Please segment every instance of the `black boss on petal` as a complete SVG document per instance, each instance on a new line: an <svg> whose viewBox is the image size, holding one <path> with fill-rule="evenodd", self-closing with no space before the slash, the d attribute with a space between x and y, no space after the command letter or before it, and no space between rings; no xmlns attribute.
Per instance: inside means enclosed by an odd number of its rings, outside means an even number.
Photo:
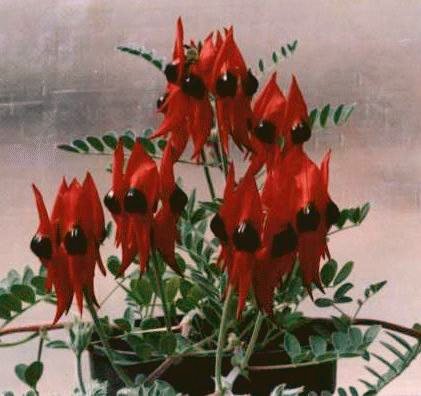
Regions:
<svg viewBox="0 0 421 396"><path fill-rule="evenodd" d="M178 73L178 66L174 64L170 63L171 64L167 64L165 68L164 73L166 77L168 82L173 83L174 83L177 81Z"/></svg>
<svg viewBox="0 0 421 396"><path fill-rule="evenodd" d="M298 243L298 238L296 233L290 223L288 227L284 230L274 235L272 242L272 246L271 253L272 258L277 258L289 253L293 252L296 248Z"/></svg>
<svg viewBox="0 0 421 396"><path fill-rule="evenodd" d="M260 240L259 235L257 231L251 223L245 222L240 224L234 232L233 237L233 243L237 250L246 251L244 252L254 253L260 246Z"/></svg>
<svg viewBox="0 0 421 396"><path fill-rule="evenodd" d="M135 188L128 189L128 191L124 199L124 209L129 213L135 213L144 214L147 212L148 206L146 198L144 194Z"/></svg>
<svg viewBox="0 0 421 396"><path fill-rule="evenodd" d="M87 238L80 226L76 226L66 233L64 240L64 245L68 254L71 255L82 255L86 253L88 243Z"/></svg>
<svg viewBox="0 0 421 396"><path fill-rule="evenodd" d="M50 238L43 236L39 234L35 234L31 241L30 246L30 247L32 251L38 258L43 259L50 259L52 255L52 244Z"/></svg>
<svg viewBox="0 0 421 396"><path fill-rule="evenodd" d="M210 223L210 228L213 233L220 241L224 242L228 242L228 237L225 226L223 220L219 214L220 213L216 213L214 217L212 219Z"/></svg>
<svg viewBox="0 0 421 396"><path fill-rule="evenodd" d="M237 87L237 79L232 73L228 72L220 76L216 82L215 91L216 89L216 94L220 97L234 97L236 93Z"/></svg>
<svg viewBox="0 0 421 396"><path fill-rule="evenodd" d="M340 215L340 211L338 207L333 201L329 201L326 208L326 221L327 227L330 227L338 222Z"/></svg>
<svg viewBox="0 0 421 396"><path fill-rule="evenodd" d="M273 144L275 140L276 136L276 129L275 125L268 121L264 120L262 120L256 127L254 131L256 137L263 142L269 144Z"/></svg>
<svg viewBox="0 0 421 396"><path fill-rule="evenodd" d="M259 84L257 79L253 74L250 69L247 72L247 76L245 80L243 82L243 90L246 96L250 96L254 95L257 91Z"/></svg>
<svg viewBox="0 0 421 396"><path fill-rule="evenodd" d="M311 130L307 122L301 122L293 127L291 131L292 142L295 144L301 144L309 140L311 136Z"/></svg>
<svg viewBox="0 0 421 396"><path fill-rule="evenodd" d="M298 212L296 216L297 227L299 232L305 232L314 231L317 229L320 222L320 214L316 207L312 203L304 209L302 209Z"/></svg>
<svg viewBox="0 0 421 396"><path fill-rule="evenodd" d="M185 192L177 185L176 186L170 197L170 202L169 200L171 211L174 213L178 214L182 212L188 201L188 198Z"/></svg>
<svg viewBox="0 0 421 396"><path fill-rule="evenodd" d="M113 191L114 190L110 190L104 198L104 203L108 210L113 214L119 214L121 211L121 207L119 202Z"/></svg>
<svg viewBox="0 0 421 396"><path fill-rule="evenodd" d="M202 80L197 76L193 74L190 74L185 77L182 83L182 89L184 93L196 99L203 99L204 95L205 95L206 89L204 84Z"/></svg>

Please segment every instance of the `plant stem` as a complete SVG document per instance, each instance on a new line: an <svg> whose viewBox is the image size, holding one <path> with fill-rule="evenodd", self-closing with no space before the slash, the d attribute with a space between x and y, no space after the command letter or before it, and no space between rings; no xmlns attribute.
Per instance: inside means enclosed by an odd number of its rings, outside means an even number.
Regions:
<svg viewBox="0 0 421 396"><path fill-rule="evenodd" d="M11 347L12 347L23 344L30 341L38 336L38 333L36 332L20 340L14 342L6 343L1 342L0 344L0 348Z"/></svg>
<svg viewBox="0 0 421 396"><path fill-rule="evenodd" d="M42 352L43 348L44 340L44 333L42 330L39 335L39 343L37 355L37 361L41 361Z"/></svg>
<svg viewBox="0 0 421 396"><path fill-rule="evenodd" d="M242 364L242 368L243 368L247 367L249 360L251 356L254 351L255 345L257 341L258 337L264 317L264 315L259 309L258 314L256 320L251 338L246 350L244 358Z"/></svg>
<svg viewBox="0 0 421 396"><path fill-rule="evenodd" d="M328 233L327 236L330 236L337 233L353 228L357 227L361 225L361 223L356 223L349 226L346 226L342 228L339 228L335 230Z"/></svg>
<svg viewBox="0 0 421 396"><path fill-rule="evenodd" d="M81 353L77 353L76 355L77 369L77 373L79 385L81 391L84 396L86 393L86 389L84 383L82 372L82 366Z"/></svg>
<svg viewBox="0 0 421 396"><path fill-rule="evenodd" d="M159 272L158 260L157 259L156 253L154 250L152 253L152 261L153 263L156 280L159 296L161 300L162 304L163 314L164 312L164 318L166 326L168 332L171 332L171 319L169 311L166 297L165 292L163 285L162 278Z"/></svg>
<svg viewBox="0 0 421 396"><path fill-rule="evenodd" d="M219 332L216 354L215 369L215 393L219 395L224 395L224 388L222 382L222 363L223 353L226 336L227 329L229 308L229 304L231 299L232 291L231 285L229 285L225 299L220 325Z"/></svg>
<svg viewBox="0 0 421 396"><path fill-rule="evenodd" d="M206 179L209 191L212 201L216 199L215 191L212 179L207 162L206 154L204 150L202 148L201 154L204 164L203 166Z"/></svg>
<svg viewBox="0 0 421 396"><path fill-rule="evenodd" d="M104 351L106 355L109 360L111 365L118 376L123 382L127 387L133 387L134 385L133 381L129 378L122 368L117 365L113 360L111 350L107 337L100 321L98 317L94 306L93 305L92 300L88 291L84 291L85 298L87 305L89 311L93 320L98 335L101 340L104 347Z"/></svg>

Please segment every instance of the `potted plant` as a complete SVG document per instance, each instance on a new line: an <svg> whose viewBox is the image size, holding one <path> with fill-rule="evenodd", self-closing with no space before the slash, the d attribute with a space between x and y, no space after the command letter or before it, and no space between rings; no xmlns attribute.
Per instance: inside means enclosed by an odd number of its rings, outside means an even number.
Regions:
<svg viewBox="0 0 421 396"><path fill-rule="evenodd" d="M110 188L102 200L113 220L106 224L100 196L89 171L83 181L61 182L52 210L47 210L41 193L34 184L33 190L40 223L30 247L42 264L37 274L28 266L22 275L12 270L0 284L1 347L18 345L38 337L39 345L36 361L15 366L16 375L32 389L27 394L38 394L37 384L43 373L42 348L69 348L76 358L78 384L74 394L169 395L180 393L194 395L216 394L289 395L309 394L374 395L403 372L421 351L420 325L409 328L384 321L359 318L361 307L387 284L383 280L369 285L350 314L352 260L340 265L333 259L327 243L334 234L361 225L369 210L369 204L341 210L329 194L329 151L319 166L307 156L304 145L318 129L347 122L353 106L325 106L309 111L297 80L293 76L287 95L281 91L274 72L265 83L268 61L259 60L256 72L248 68L234 39L233 27L209 35L202 41L186 43L181 19L178 20L172 61L167 64L144 48L118 47L123 51L143 58L165 74L168 88L156 104L164 119L156 130L146 129L139 134L128 131L78 139L58 147L71 153L112 155ZM336 387L336 363L339 358L356 358L380 360L384 369L380 371L367 365L367 378L361 380L365 389ZM51 325L12 326L12 321L40 302L56 304L56 314ZM182 166L201 167L211 198L198 200L195 189L187 193L181 182ZM115 277L115 287L99 302L94 295L94 277L97 269ZM126 293L118 318L101 317L98 311L118 289ZM305 299L312 299L318 308L333 307L338 315L327 318L306 316L300 306ZM380 344L397 357L395 361L368 350L381 330L389 338ZM274 67L297 49L296 40L273 52L271 62ZM112 235L121 252L102 262L100 247ZM62 321L74 301L80 312L87 309L92 320ZM88 350L92 382L82 370L81 356ZM68 328L68 340L54 339L53 329ZM21 340L7 343L6 335L27 332ZM222 192L215 187L214 177L225 179Z"/></svg>

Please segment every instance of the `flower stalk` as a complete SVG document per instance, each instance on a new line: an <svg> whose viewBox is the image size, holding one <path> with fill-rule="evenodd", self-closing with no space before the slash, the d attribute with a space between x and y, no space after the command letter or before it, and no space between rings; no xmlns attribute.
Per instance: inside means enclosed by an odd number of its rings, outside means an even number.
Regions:
<svg viewBox="0 0 421 396"><path fill-rule="evenodd" d="M102 343L104 348L104 352L108 359L115 372L125 385L127 387L133 387L134 385L133 381L131 380L121 367L116 364L113 359L110 345L107 337L98 316L94 306L90 295L85 288L84 293L86 304L91 316L94 323L95 329Z"/></svg>
<svg viewBox="0 0 421 396"><path fill-rule="evenodd" d="M228 325L228 321L229 307L232 294L232 287L228 286L227 292L225 298L221 320L220 324L218 340L216 353L215 364L215 392L219 395L224 395L224 386L222 380L222 362L225 342Z"/></svg>

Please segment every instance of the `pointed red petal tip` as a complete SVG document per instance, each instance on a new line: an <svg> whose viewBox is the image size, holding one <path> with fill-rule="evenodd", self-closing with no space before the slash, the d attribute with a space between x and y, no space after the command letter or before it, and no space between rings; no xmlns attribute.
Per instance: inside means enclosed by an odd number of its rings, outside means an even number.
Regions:
<svg viewBox="0 0 421 396"><path fill-rule="evenodd" d="M320 168L323 182L326 188L327 189L329 181L329 166L331 155L331 149L329 149L326 153L321 163Z"/></svg>
<svg viewBox="0 0 421 396"><path fill-rule="evenodd" d="M50 232L50 221L46 207L41 193L37 187L33 184L32 183L32 187L34 194L36 203L39 219L39 223L38 232L40 232L44 234L49 234Z"/></svg>
<svg viewBox="0 0 421 396"><path fill-rule="evenodd" d="M176 37L173 52L173 60L183 61L184 57L184 33L183 24L181 16L177 19L176 30Z"/></svg>
<svg viewBox="0 0 421 396"><path fill-rule="evenodd" d="M299 87L296 77L292 74L292 80L289 91L288 96L288 111L289 121L292 123L296 122L301 121L306 118L308 113L307 106L302 93Z"/></svg>

